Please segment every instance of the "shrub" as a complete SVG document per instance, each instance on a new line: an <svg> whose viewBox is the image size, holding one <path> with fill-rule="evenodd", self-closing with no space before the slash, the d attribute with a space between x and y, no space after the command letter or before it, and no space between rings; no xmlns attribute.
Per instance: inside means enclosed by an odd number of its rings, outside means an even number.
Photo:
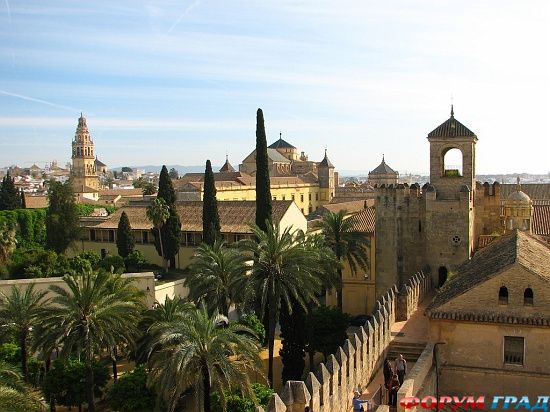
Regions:
<svg viewBox="0 0 550 412"><path fill-rule="evenodd" d="M257 338L260 343L264 342L265 336L265 328L263 324L255 314L250 314L241 317L238 321L238 323L243 325L253 330L256 334Z"/></svg>
<svg viewBox="0 0 550 412"><path fill-rule="evenodd" d="M123 374L112 386L107 398L110 408L115 411L124 412L146 412L154 410L155 404L155 393L147 388L147 375L144 366L138 366L131 372Z"/></svg>
<svg viewBox="0 0 550 412"><path fill-rule="evenodd" d="M117 255L108 255L99 262L99 267L108 271L112 268L113 272L117 273L121 273L125 271L125 266L123 258Z"/></svg>
<svg viewBox="0 0 550 412"><path fill-rule="evenodd" d="M143 254L138 250L133 250L124 260L126 267L127 271L132 272L136 272L141 270L147 263L147 262Z"/></svg>
<svg viewBox="0 0 550 412"><path fill-rule="evenodd" d="M0 360L14 365L19 365L21 361L21 350L19 345L12 343L4 343L0 345Z"/></svg>
<svg viewBox="0 0 550 412"><path fill-rule="evenodd" d="M226 402L226 412L254 412L257 405L261 406L266 410L270 399L273 395L274 391L264 385L257 383L252 384L252 389L255 399L243 395L240 389L237 388L229 392L225 392ZM217 411L223 410L219 394L215 393L212 396L212 410Z"/></svg>

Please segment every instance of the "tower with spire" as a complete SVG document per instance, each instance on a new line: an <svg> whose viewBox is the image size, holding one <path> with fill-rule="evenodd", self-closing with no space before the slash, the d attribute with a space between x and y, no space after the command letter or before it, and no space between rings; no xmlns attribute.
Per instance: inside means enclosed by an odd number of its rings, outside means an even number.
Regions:
<svg viewBox="0 0 550 412"><path fill-rule="evenodd" d="M85 117L81 113L76 130L75 137L72 143L72 160L71 175L76 193L87 193L92 191L96 191L100 188L96 165L96 159L94 153L94 143L90 136Z"/></svg>
<svg viewBox="0 0 550 412"><path fill-rule="evenodd" d="M334 165L329 161L327 154L327 149L325 149L324 157L321 162L318 163L317 167L320 193L321 201L326 201L330 202L335 194L335 185L336 187Z"/></svg>

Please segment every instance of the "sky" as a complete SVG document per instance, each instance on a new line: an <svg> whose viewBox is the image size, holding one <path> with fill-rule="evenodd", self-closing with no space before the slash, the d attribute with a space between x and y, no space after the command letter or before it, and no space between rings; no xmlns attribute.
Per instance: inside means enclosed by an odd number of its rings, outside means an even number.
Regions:
<svg viewBox="0 0 550 412"><path fill-rule="evenodd" d="M401 173L426 173L429 169L428 133L448 118L452 102L456 118L477 134L477 173L550 173L550 3L546 0L445 0L339 1L311 0L63 1L1 0L0 5L0 166L44 164L55 159L63 165L70 159L71 145L80 112L84 112L99 158L109 166L164 164L202 165L208 157L215 165L222 165L227 154L234 167L255 148L256 108L263 108L269 145L281 135L313 160L321 160L325 149L338 170L374 170L384 154L387 163Z"/></svg>

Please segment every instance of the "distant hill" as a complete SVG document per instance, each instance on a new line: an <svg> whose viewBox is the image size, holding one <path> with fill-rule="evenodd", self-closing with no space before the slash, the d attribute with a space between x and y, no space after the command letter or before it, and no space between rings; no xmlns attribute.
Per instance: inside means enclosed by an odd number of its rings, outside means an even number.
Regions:
<svg viewBox="0 0 550 412"><path fill-rule="evenodd" d="M204 172L205 168L205 165L197 166L168 165L167 165L166 166L168 169L175 168L181 176L186 173L191 173ZM145 170L145 172L155 172L160 173L162 165L157 166L155 165L138 165L136 166L132 165L128 166L134 170L138 169L141 170ZM110 168L110 170L120 171L123 166L117 166L119 167ZM216 166L212 166L213 171L218 171L222 166Z"/></svg>

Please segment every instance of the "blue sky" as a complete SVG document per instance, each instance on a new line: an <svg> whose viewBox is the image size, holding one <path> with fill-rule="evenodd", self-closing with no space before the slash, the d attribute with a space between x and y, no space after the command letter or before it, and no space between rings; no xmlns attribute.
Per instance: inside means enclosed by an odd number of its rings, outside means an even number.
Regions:
<svg viewBox="0 0 550 412"><path fill-rule="evenodd" d="M448 118L452 96L456 117L478 135L477 173L525 172L549 173L550 133L550 6L547 0L449 1L444 0L340 1L309 0L245 1L4 1L0 3L0 166L43 164L56 158L61 164L69 160L71 143L80 111L85 113L98 155L107 165L142 164L203 164L207 157L215 164L222 164L227 151L231 162L236 165L254 148L256 108L263 108L269 143L279 134L315 159L321 160L325 147L338 170L370 170L377 166L383 153L391 166L401 172L428 172L428 132Z"/></svg>

